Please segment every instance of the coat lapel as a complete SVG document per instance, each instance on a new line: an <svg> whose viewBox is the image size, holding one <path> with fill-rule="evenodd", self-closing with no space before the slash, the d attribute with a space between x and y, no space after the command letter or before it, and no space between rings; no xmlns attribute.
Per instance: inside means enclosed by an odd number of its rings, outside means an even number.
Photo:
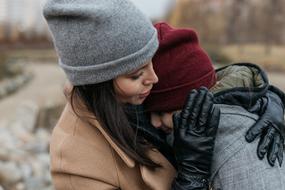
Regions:
<svg viewBox="0 0 285 190"><path fill-rule="evenodd" d="M88 123L97 128L101 133L110 145L121 158L126 164L128 167L133 168L135 165L135 161L131 158L120 148L118 146L107 133L102 127L95 117L89 112L87 110L84 106L80 107L80 112L76 114L74 112L71 105L68 102L67 107L67 109L69 113L72 113L75 117L77 114L79 115L85 116L80 119L85 118L84 121L84 122Z"/></svg>
<svg viewBox="0 0 285 190"><path fill-rule="evenodd" d="M143 180L151 189L156 190L163 190L170 189L173 178L175 177L176 171L169 161L157 150L156 149L154 150L150 150L146 153L153 161L162 165L162 167L157 169L153 170L147 167L140 165L140 170ZM102 127L98 121L92 115L88 115L88 113L84 113L83 115L88 116L85 118L89 118L91 119L87 119L89 123L96 127L99 130L110 145L125 163L128 167L132 168L135 167L135 161L126 154L112 139ZM75 114L72 110L71 105L68 105L68 110L74 114Z"/></svg>
<svg viewBox="0 0 285 190"><path fill-rule="evenodd" d="M155 190L165 190L170 189L174 176L175 178L176 171L175 169L167 159L157 150L150 150L147 154L151 159L157 163L161 163L162 167L155 170L153 170L150 168L140 165L140 170L143 181L152 189ZM93 125L97 127L108 142L111 146L117 153L120 157L126 164L127 166L131 168L135 167L135 161L131 158L119 147L116 144L105 131L98 122L97 120L92 120Z"/></svg>
<svg viewBox="0 0 285 190"><path fill-rule="evenodd" d="M151 150L148 152L148 156L154 161L162 165L162 167L154 170L144 166L140 166L140 170L144 181L151 189L156 190L166 190L171 188L171 184L176 174L176 170L175 169L167 159L157 150Z"/></svg>
<svg viewBox="0 0 285 190"><path fill-rule="evenodd" d="M118 146L105 131L98 122L97 120L92 120L93 125L97 127L98 129L102 134L111 146L121 158L126 164L128 167L133 168L135 165L135 161L131 158L119 147Z"/></svg>

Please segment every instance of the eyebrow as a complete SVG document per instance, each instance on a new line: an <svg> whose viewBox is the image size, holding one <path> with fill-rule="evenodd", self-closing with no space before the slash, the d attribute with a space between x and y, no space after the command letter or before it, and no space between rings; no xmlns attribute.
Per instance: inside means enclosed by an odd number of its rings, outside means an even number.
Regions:
<svg viewBox="0 0 285 190"><path fill-rule="evenodd" d="M140 71L140 70L145 68L145 66L146 68L149 63L145 64L147 65L144 65L140 68L139 68L136 70L132 72L127 74L129 76L135 74Z"/></svg>

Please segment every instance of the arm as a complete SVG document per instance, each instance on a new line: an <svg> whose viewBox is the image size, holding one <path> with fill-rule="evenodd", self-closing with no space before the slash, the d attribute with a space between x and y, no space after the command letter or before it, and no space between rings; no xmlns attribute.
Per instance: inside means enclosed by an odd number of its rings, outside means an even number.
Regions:
<svg viewBox="0 0 285 190"><path fill-rule="evenodd" d="M268 162L272 166L274 166L276 158L278 161L280 166L282 165L284 148L284 133L285 127L284 116L284 112L285 96L283 92L274 86L270 86L268 91L265 96L261 98L253 108L252 113L255 108L259 107L259 114L260 118L247 132L245 137L248 143L252 143L259 135L260 137L259 143L257 147L257 154L259 159L263 159L266 153Z"/></svg>

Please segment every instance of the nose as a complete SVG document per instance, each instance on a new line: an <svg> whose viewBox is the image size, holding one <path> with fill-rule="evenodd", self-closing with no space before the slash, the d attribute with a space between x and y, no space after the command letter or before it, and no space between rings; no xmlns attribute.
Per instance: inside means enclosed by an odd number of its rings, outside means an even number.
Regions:
<svg viewBox="0 0 285 190"><path fill-rule="evenodd" d="M158 78L153 68L153 67L152 63L151 63L148 68L148 72L147 70L148 74L146 80L144 82L145 85L151 85L157 83L159 79Z"/></svg>
<svg viewBox="0 0 285 190"><path fill-rule="evenodd" d="M166 128L173 129L173 122L172 120L173 112L166 112L162 114L161 119L162 123L164 124Z"/></svg>
<svg viewBox="0 0 285 190"><path fill-rule="evenodd" d="M162 122L160 116L156 113L151 113L151 115L150 116L152 125L156 128L161 128L162 126Z"/></svg>

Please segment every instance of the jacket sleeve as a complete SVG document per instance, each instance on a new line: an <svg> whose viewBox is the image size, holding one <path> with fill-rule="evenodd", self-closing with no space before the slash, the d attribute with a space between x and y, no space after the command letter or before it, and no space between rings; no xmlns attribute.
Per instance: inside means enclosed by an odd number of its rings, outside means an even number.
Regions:
<svg viewBox="0 0 285 190"><path fill-rule="evenodd" d="M256 154L256 149L258 141L254 141L253 143L247 143L244 137L244 134L248 128L254 123L257 117L252 114L248 114L244 111L241 112L232 110L227 113L224 112L221 117L221 125L218 132L215 149L214 157L212 183L213 190L265 190L285 190L285 167L284 163L281 168L276 163L274 167L268 166L267 159L259 160Z"/></svg>
<svg viewBox="0 0 285 190"><path fill-rule="evenodd" d="M255 153L255 149L256 145L248 144L241 149L229 158L221 167L214 178L214 189L229 190L264 190L268 190L272 189L277 190L285 190L285 170L284 165L280 168L277 163L275 167L270 167L266 162L266 160L259 160Z"/></svg>

